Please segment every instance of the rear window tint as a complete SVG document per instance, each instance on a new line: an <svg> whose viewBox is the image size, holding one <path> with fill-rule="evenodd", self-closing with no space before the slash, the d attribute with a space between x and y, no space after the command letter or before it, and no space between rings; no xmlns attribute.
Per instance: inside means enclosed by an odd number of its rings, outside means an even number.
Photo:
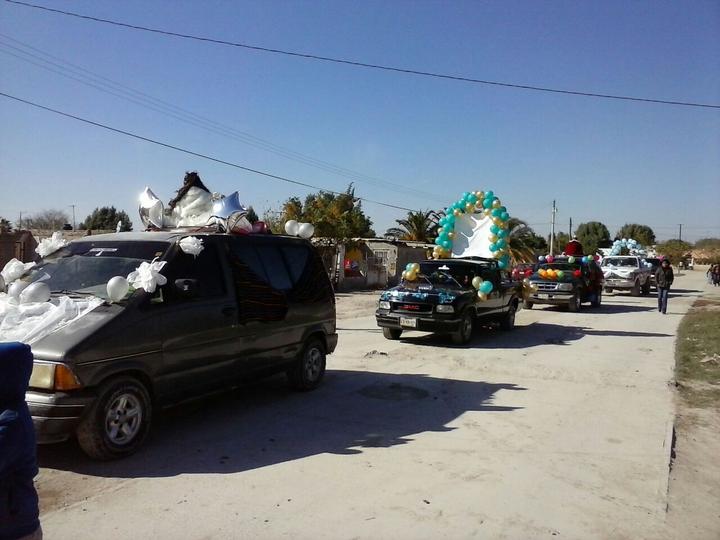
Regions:
<svg viewBox="0 0 720 540"><path fill-rule="evenodd" d="M293 282L296 286L301 279L305 271L310 253L309 249L304 246L283 246L282 251L285 259Z"/></svg>
<svg viewBox="0 0 720 540"><path fill-rule="evenodd" d="M278 290L285 291L292 289L292 282L283 258L278 248L270 245L264 245L257 248L261 259L269 280L272 287Z"/></svg>

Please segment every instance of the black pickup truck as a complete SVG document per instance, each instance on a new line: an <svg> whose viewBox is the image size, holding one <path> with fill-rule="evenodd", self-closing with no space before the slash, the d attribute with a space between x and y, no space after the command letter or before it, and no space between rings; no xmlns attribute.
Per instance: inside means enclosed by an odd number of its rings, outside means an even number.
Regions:
<svg viewBox="0 0 720 540"><path fill-rule="evenodd" d="M505 330L514 328L515 316L522 300L522 284L512 282L506 272L499 269L496 260L473 257L424 261L419 263L420 268L414 281L403 280L400 285L383 292L378 303L376 320L386 338L393 340L399 339L404 329L450 334L454 343L461 344L469 342L475 323L496 322ZM492 290L482 300L472 281L477 277L492 284Z"/></svg>

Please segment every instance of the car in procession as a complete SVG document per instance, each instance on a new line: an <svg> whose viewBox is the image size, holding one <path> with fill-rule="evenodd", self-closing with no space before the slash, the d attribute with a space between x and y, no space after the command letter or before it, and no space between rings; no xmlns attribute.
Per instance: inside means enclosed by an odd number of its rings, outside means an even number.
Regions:
<svg viewBox="0 0 720 540"><path fill-rule="evenodd" d="M511 281L508 273L499 269L497 260L488 258L473 257L421 261L414 267L409 279L405 279L397 286L383 292L379 300L375 320L386 338L393 340L399 339L405 330L416 330L450 335L456 344L464 344L468 342L476 325L484 323L496 323L508 331L514 327L516 313L522 300L522 284Z"/></svg>
<svg viewBox="0 0 720 540"><path fill-rule="evenodd" d="M525 299L524 304L525 309L530 309L536 304L555 305L565 307L571 311L579 311L583 303L589 302L594 307L600 307L602 299L603 275L596 261L591 257L571 257L551 257L545 258L536 265L532 274L526 278L533 287L534 292Z"/></svg>
<svg viewBox="0 0 720 540"><path fill-rule="evenodd" d="M646 295L650 293L652 282L653 273L651 264L647 263L643 257L635 255L624 255L620 256L611 256L605 257L602 261L601 266L605 279L605 292L610 293L616 290L621 290L628 291L634 296Z"/></svg>
<svg viewBox="0 0 720 540"><path fill-rule="evenodd" d="M285 371L292 387L308 391L321 384L326 366L326 355L333 353L337 343L335 301L332 287L318 252L306 239L266 234L225 234L214 232L191 232L181 229L152 232L104 234L75 240L40 261L19 282L46 284L53 295L47 304L60 303L70 310L90 298L97 301L92 308L31 344L35 362L27 398L39 442L58 442L75 434L83 451L95 459L113 459L135 452L149 431L153 410L233 387L247 379ZM124 276L136 269L158 287L131 289L117 301L108 297L113 276ZM200 249L186 250L182 244L189 236Z"/></svg>

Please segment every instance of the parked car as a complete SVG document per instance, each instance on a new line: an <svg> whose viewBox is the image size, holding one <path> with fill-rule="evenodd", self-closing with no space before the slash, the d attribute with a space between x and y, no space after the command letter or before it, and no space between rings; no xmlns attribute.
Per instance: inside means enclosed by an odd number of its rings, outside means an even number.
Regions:
<svg viewBox="0 0 720 540"><path fill-rule="evenodd" d="M624 256L612 256L606 257L602 260L601 265L605 279L605 292L610 293L614 290L629 290L633 296L646 295L650 293L651 285L651 280L653 273L650 265L646 264L642 257L633 255L626 255Z"/></svg>
<svg viewBox="0 0 720 540"><path fill-rule="evenodd" d="M529 310L536 304L556 305L566 307L571 311L579 311L583 303L591 303L592 307L600 307L602 302L603 275L596 262L581 263L578 259L571 263L567 257L555 257L552 263L546 263L538 264L535 273L530 277L530 281L537 286L537 291L525 300L524 307ZM563 272L562 277L546 277L549 270L553 272Z"/></svg>
<svg viewBox="0 0 720 540"><path fill-rule="evenodd" d="M54 290L75 297L94 295L107 299L106 284L113 275L125 276L144 261L168 261L162 272L168 282L151 294L140 288L118 303L104 303L71 325L62 327L33 344L35 363L27 399L40 442L57 442L75 434L83 451L95 459L112 459L134 453L147 435L154 410L238 385L240 380L285 371L293 388L309 391L320 384L326 368L326 355L334 351L337 341L334 294L320 257L308 240L268 235L238 235L191 233L203 241L204 249L196 256L183 252L178 243L187 233L176 231L108 234L84 237L42 260L26 279L43 280Z"/></svg>
<svg viewBox="0 0 720 540"><path fill-rule="evenodd" d="M419 263L420 268L416 281L403 280L400 285L383 292L380 298L376 315L377 325L383 329L383 334L387 339L398 340L405 329L450 334L455 343L462 344L469 342L475 325L484 322L498 322L503 329L508 330L514 328L515 316L522 298L522 285L509 279L508 273L499 269L496 260L477 258L458 259L427 260ZM483 301L472 283L475 276L492 283L492 290Z"/></svg>

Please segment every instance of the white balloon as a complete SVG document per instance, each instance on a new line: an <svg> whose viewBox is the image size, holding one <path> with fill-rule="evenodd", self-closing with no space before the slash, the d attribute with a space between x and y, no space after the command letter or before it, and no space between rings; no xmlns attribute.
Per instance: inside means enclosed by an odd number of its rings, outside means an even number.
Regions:
<svg viewBox="0 0 720 540"><path fill-rule="evenodd" d="M50 298L51 293L50 288L46 283L40 282L35 282L30 284L20 292L19 299L20 303L47 302Z"/></svg>
<svg viewBox="0 0 720 540"><path fill-rule="evenodd" d="M309 223L303 223L299 225L298 232L299 236L305 239L308 239L312 237L314 233L314 226Z"/></svg>
<svg viewBox="0 0 720 540"><path fill-rule="evenodd" d="M129 282L125 277L119 276L115 276L109 280L106 287L109 300L113 302L118 302L124 298L129 289Z"/></svg>
<svg viewBox="0 0 720 540"><path fill-rule="evenodd" d="M287 234L293 236L297 236L299 231L299 223L295 220L288 220L285 224L285 230Z"/></svg>
<svg viewBox="0 0 720 540"><path fill-rule="evenodd" d="M23 290L29 285L27 282L16 280L11 283L8 288L7 294L11 297L18 298Z"/></svg>

